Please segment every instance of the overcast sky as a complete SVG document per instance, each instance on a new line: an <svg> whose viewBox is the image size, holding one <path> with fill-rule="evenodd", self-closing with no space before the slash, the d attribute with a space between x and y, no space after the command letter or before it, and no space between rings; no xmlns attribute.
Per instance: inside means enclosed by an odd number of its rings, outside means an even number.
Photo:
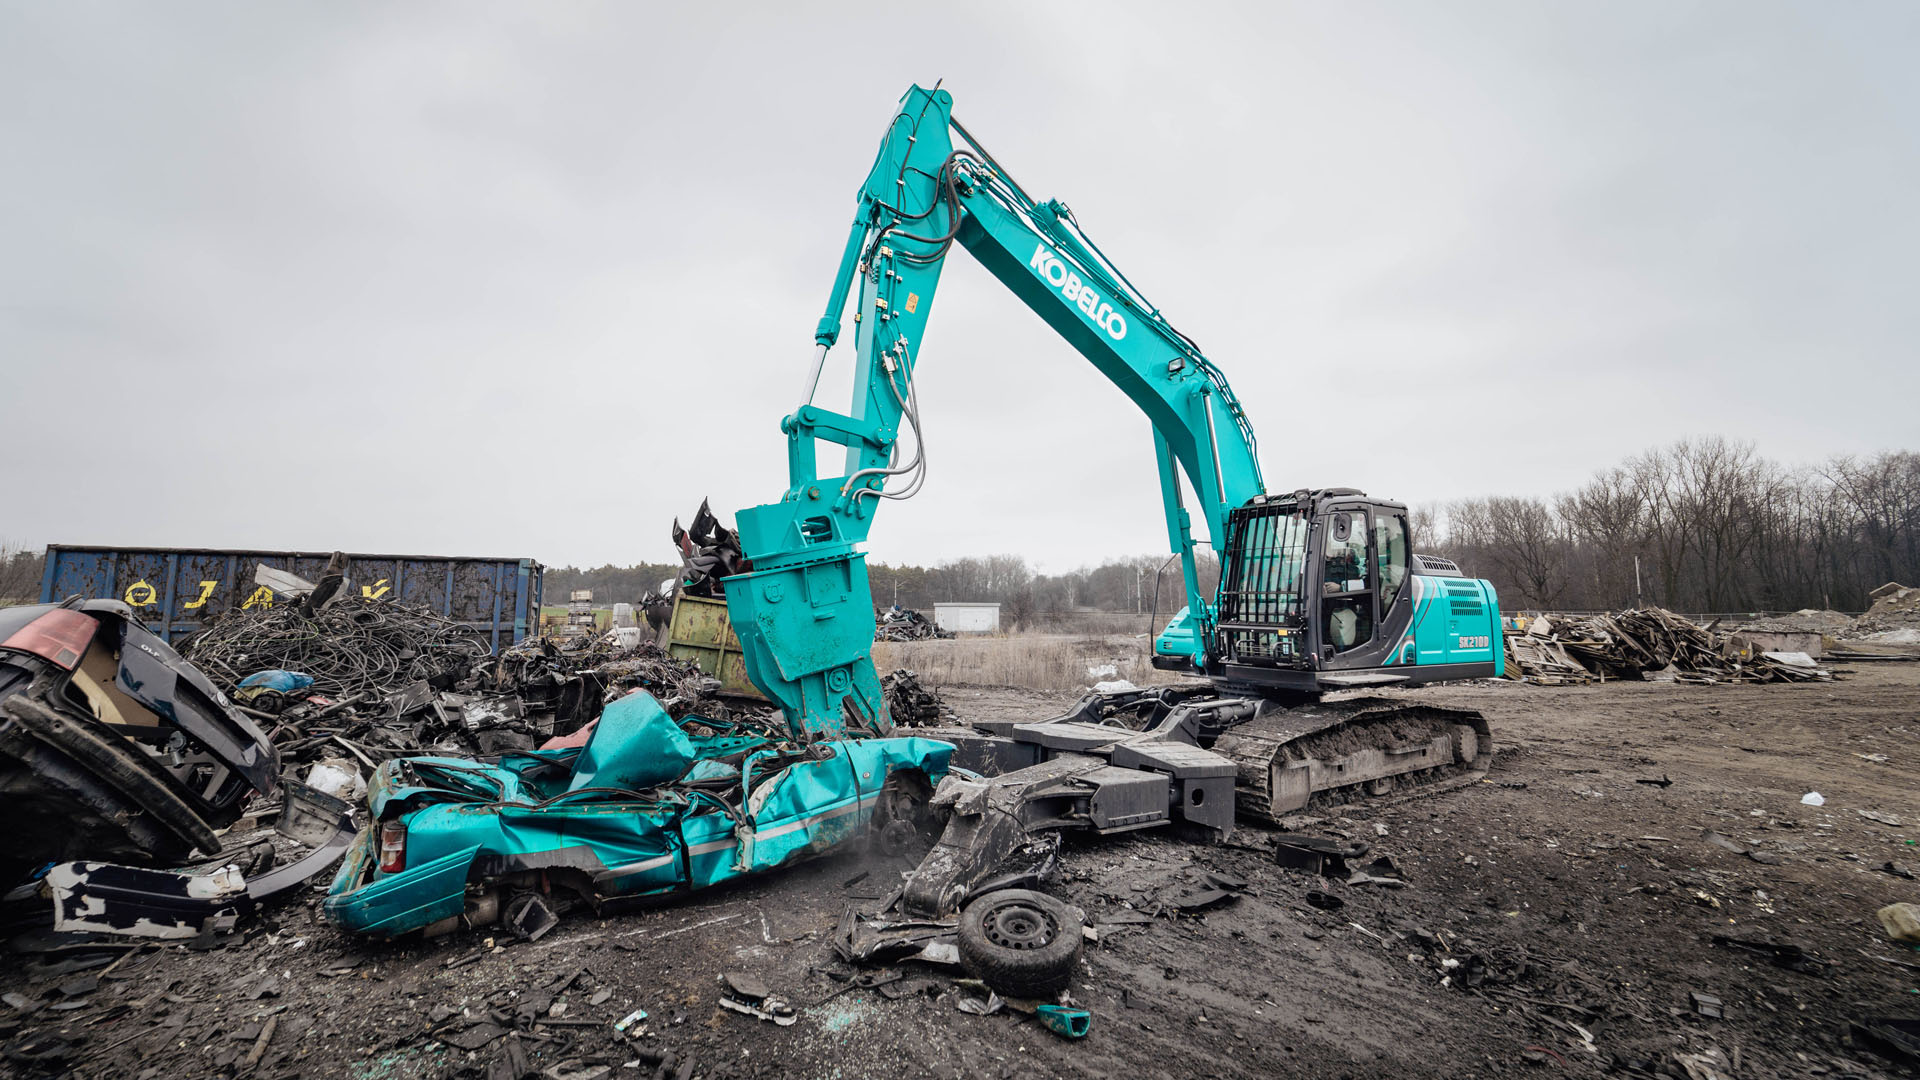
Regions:
<svg viewBox="0 0 1920 1080"><path fill-rule="evenodd" d="M1257 430L1273 487L1345 485L1423 505L1485 493L1551 494L1650 444L1721 433L1789 462L1919 445L1920 5L1903 3L913 4L5 3L0 8L0 424L14 490L0 511L0 539L29 543L287 548L530 557L555 565L670 561L670 519L776 500L786 485L781 417L793 408L858 187L893 104L910 83L945 79L959 117L1036 198L1062 197L1113 259L1229 375ZM922 495L884 508L869 550L889 562L1020 551L1051 571L1165 548L1148 425L1126 400L956 246L920 356L931 473ZM842 401L851 345L835 355L824 404Z"/></svg>

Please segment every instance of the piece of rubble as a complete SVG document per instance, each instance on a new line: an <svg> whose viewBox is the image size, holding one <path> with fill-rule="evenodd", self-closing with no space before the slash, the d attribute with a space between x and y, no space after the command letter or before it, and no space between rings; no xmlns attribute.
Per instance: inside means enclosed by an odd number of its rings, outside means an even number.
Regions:
<svg viewBox="0 0 1920 1080"><path fill-rule="evenodd" d="M55 990L63 996L71 998L78 997L91 993L99 987L99 980L98 976L88 975L79 978L68 980L57 985Z"/></svg>
<svg viewBox="0 0 1920 1080"><path fill-rule="evenodd" d="M291 839L314 845L301 859L250 878L233 862L193 872L178 872L97 862L56 863L44 876L45 887L53 894L54 929L166 940L190 940L202 948L269 903L289 898L304 884L341 859L356 833L349 805L292 781L282 784L283 809L276 828Z"/></svg>
<svg viewBox="0 0 1920 1080"><path fill-rule="evenodd" d="M996 993L988 990L986 998L978 998L962 995L957 999L955 1007L960 1011L974 1015L989 1016L1002 1010L1005 1001Z"/></svg>
<svg viewBox="0 0 1920 1080"><path fill-rule="evenodd" d="M1404 874L1398 864L1389 856L1381 855L1368 864L1363 870L1356 870L1347 879L1347 884L1363 886L1368 885L1387 888L1403 888L1407 884Z"/></svg>
<svg viewBox="0 0 1920 1080"><path fill-rule="evenodd" d="M797 1013L790 1005L778 998L770 995L751 1002L722 995L718 1001L720 1007L782 1026L790 1026L798 1021Z"/></svg>
<svg viewBox="0 0 1920 1080"><path fill-rule="evenodd" d="M522 1080L534 1072L524 1045L518 1037L509 1037L487 1067L486 1080Z"/></svg>
<svg viewBox="0 0 1920 1080"><path fill-rule="evenodd" d="M1714 934L1711 939L1718 944L1765 957L1775 966L1814 976L1826 976L1830 965L1813 957L1802 947L1796 944L1746 939L1724 934Z"/></svg>
<svg viewBox="0 0 1920 1080"><path fill-rule="evenodd" d="M722 979L730 993L738 999L748 1001L759 1001L771 995L772 991L766 982L754 974L743 972L729 972L722 975Z"/></svg>
<svg viewBox="0 0 1920 1080"><path fill-rule="evenodd" d="M1920 944L1920 905L1903 902L1882 907L1876 912L1876 916L1891 939L1904 944Z"/></svg>
<svg viewBox="0 0 1920 1080"><path fill-rule="evenodd" d="M1282 833L1274 837L1274 858L1281 866L1330 877L1344 877L1350 872L1346 861L1363 856L1370 849L1366 843L1345 843L1326 836L1297 833Z"/></svg>
<svg viewBox="0 0 1920 1080"><path fill-rule="evenodd" d="M1920 1020L1901 1017L1868 1017L1850 1022L1850 1033L1853 1041L1908 1067L1920 1066Z"/></svg>
<svg viewBox="0 0 1920 1080"><path fill-rule="evenodd" d="M460 1031L447 1034L439 1034L435 1036L440 1041L460 1049L469 1051L476 1050L507 1034L506 1029L490 1021L482 1021Z"/></svg>
<svg viewBox="0 0 1920 1080"><path fill-rule="evenodd" d="M1702 839L1711 844L1737 855L1744 855L1748 853L1749 849L1731 838L1712 830L1705 830L1702 834Z"/></svg>
<svg viewBox="0 0 1920 1080"><path fill-rule="evenodd" d="M1238 893L1218 888L1204 888L1202 889L1183 889L1167 899L1170 906L1183 913L1195 913L1207 911L1232 903L1238 899Z"/></svg>

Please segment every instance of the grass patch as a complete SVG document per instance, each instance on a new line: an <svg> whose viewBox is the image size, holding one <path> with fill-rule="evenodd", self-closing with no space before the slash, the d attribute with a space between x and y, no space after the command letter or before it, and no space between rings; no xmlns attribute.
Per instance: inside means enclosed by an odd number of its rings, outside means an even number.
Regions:
<svg viewBox="0 0 1920 1080"><path fill-rule="evenodd" d="M1126 680L1138 685L1180 682L1183 677L1150 667L1151 639L1121 635L1021 634L907 642L876 642L873 652L875 664L882 674L900 668L912 669L934 686L967 684L1017 687L1050 691L1087 689L1098 681Z"/></svg>

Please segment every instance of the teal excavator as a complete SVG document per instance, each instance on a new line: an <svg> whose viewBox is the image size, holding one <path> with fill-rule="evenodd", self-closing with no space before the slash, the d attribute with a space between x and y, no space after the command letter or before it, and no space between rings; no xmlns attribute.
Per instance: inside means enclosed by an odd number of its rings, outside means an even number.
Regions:
<svg viewBox="0 0 1920 1080"><path fill-rule="evenodd" d="M953 116L951 95L937 87L909 89L888 125L859 197L796 409L780 423L788 441L788 488L778 501L739 511L738 534L752 571L725 579L725 595L749 675L804 739L887 733L893 726L870 655L875 623L862 544L881 502L918 493L928 471L915 375L941 271L957 242L1144 412L1151 423L1169 544L1182 563L1186 605L1154 642L1154 666L1195 675L1181 685L1091 695L1065 716L961 737L961 760L994 774L995 796L960 801L980 812L993 800L1028 831L1053 825L1117 831L1181 819L1225 834L1234 811L1280 822L1319 803L1448 787L1484 773L1492 742L1479 714L1378 697L1322 700L1325 692L1500 675L1502 656L1497 598L1490 583L1466 577L1448 560L1414 553L1406 508L1347 487L1267 491L1248 414L1220 370L1105 257L1061 201L1036 202ZM852 404L844 414L813 402L828 352L839 342L851 298L855 361ZM924 909L949 909L965 895L965 870L922 867ZM1193 517L1182 496L1182 477L1221 561L1217 588L1202 585ZM818 439L846 448L841 476L818 476ZM959 814L942 845L983 849Z"/></svg>

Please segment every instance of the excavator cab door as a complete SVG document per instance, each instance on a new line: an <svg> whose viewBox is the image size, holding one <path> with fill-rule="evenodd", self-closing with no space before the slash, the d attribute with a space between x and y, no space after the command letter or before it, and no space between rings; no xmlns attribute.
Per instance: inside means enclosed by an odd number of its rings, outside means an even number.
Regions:
<svg viewBox="0 0 1920 1080"><path fill-rule="evenodd" d="M1412 606L1408 586L1410 540L1404 507L1391 504L1338 504L1322 514L1317 547L1321 559L1317 621L1322 668L1343 669L1388 667L1413 661L1401 648L1411 624Z"/></svg>
<svg viewBox="0 0 1920 1080"><path fill-rule="evenodd" d="M1365 647L1374 640L1377 623L1378 571L1370 555L1371 521L1366 506L1333 509L1323 517L1320 549L1321 565L1318 627L1323 659Z"/></svg>

